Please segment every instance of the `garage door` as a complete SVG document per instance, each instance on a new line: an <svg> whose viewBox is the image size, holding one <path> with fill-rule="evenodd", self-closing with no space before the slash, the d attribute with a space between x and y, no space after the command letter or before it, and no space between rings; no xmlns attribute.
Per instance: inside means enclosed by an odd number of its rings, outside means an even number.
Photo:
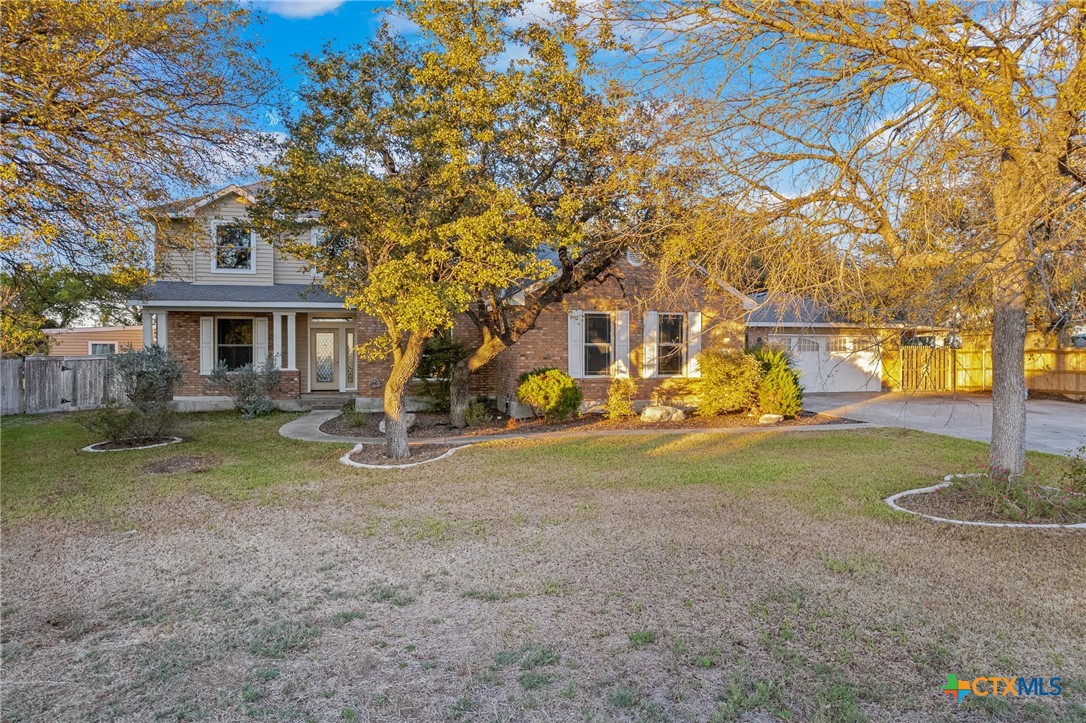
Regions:
<svg viewBox="0 0 1086 723"><path fill-rule="evenodd" d="M800 377L801 384L806 392L881 392L881 361L877 345L862 338L843 335L805 335L801 336L769 336L770 343L781 346L789 350Z"/></svg>

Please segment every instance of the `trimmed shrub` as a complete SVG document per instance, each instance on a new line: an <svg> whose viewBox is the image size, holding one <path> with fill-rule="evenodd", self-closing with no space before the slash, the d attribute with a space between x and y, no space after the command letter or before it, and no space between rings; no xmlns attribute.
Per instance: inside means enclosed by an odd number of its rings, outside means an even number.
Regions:
<svg viewBox="0 0 1086 723"><path fill-rule="evenodd" d="M542 368L523 373L518 379L517 397L520 402L532 408L534 416L544 416L550 419L564 419L578 414L583 396L575 381L567 374L555 368Z"/></svg>
<svg viewBox="0 0 1086 723"><path fill-rule="evenodd" d="M482 427L492 420L491 407L484 402L476 399L470 402L465 412L465 422L470 427Z"/></svg>
<svg viewBox="0 0 1086 723"><path fill-rule="evenodd" d="M126 404L110 398L106 406L88 414L82 419L83 425L112 442L155 439L173 436L177 425L176 413L169 407L175 384L181 380L183 372L179 363L162 347L155 345L146 349L129 351L110 355L107 369L107 383L119 389L127 399Z"/></svg>
<svg viewBox="0 0 1086 723"><path fill-rule="evenodd" d="M698 385L699 405L696 413L700 416L709 416L750 410L756 402L763 373L761 363L753 356L737 350L711 350L700 353L697 357L701 375Z"/></svg>
<svg viewBox="0 0 1086 723"><path fill-rule="evenodd" d="M758 403L763 413L779 414L786 418L792 418L799 414L802 409L802 388L799 381L799 375L792 366L790 358L785 351L768 347L762 347L752 352L752 356L762 364L763 376L758 389Z"/></svg>
<svg viewBox="0 0 1086 723"><path fill-rule="evenodd" d="M274 409L269 392L279 384L280 374L273 361L269 356L259 368L254 368L250 363L232 371L221 363L214 368L210 376L210 384L227 394L244 417L250 418L268 413Z"/></svg>
<svg viewBox="0 0 1086 723"><path fill-rule="evenodd" d="M341 408L341 415L346 424L352 428L359 428L365 426L368 421L372 418L373 414L369 412L362 412L357 410L353 401L344 404Z"/></svg>
<svg viewBox="0 0 1086 723"><path fill-rule="evenodd" d="M607 417L613 420L617 420L631 417L635 415L633 404L633 397L636 392L636 382L630 378L616 378L612 379L608 391L608 400L606 405Z"/></svg>

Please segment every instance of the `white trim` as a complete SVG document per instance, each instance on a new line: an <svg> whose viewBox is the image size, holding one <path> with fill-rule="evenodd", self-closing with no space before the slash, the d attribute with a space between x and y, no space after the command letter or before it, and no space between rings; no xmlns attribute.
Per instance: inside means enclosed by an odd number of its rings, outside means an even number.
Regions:
<svg viewBox="0 0 1086 723"><path fill-rule="evenodd" d="M567 328L567 372L571 377L576 379L584 377L583 361L583 341L584 337L583 326L583 311L573 310L568 313Z"/></svg>
<svg viewBox="0 0 1086 723"><path fill-rule="evenodd" d="M643 323L642 334L643 338L642 351L642 363L641 374L642 378L657 378L657 364L658 322L658 312L646 311L643 317Z"/></svg>
<svg viewBox="0 0 1086 723"><path fill-rule="evenodd" d="M207 301L199 300L195 301L177 300L155 300L151 306L138 299L129 299L128 304L134 306L142 306L145 311L151 312L162 309L195 308L213 310L236 311L238 305L246 305L263 309L330 309L352 311L339 302L313 302L295 301L289 302L239 301L211 300Z"/></svg>
<svg viewBox="0 0 1086 723"><path fill-rule="evenodd" d="M271 328L271 344L274 364L276 369L281 369L283 358L282 354L283 334L283 313L276 311L273 315L273 322Z"/></svg>
<svg viewBox="0 0 1086 723"><path fill-rule="evenodd" d="M257 266L257 245L258 239L255 231L249 226L249 238L250 264L249 268L218 268L217 263L217 232L219 227L243 225L234 220L220 219L213 219L210 221L211 231L210 264L210 273L217 274L255 274Z"/></svg>
<svg viewBox="0 0 1086 723"><path fill-rule="evenodd" d="M612 363L613 376L620 378L629 378L631 374L630 351L630 310L621 310L614 313L614 338L613 342L614 350L614 359Z"/></svg>
<svg viewBox="0 0 1086 723"><path fill-rule="evenodd" d="M231 184L226 187L197 199L188 206L179 211L171 212L168 215L173 218L183 218L192 216L195 211L224 197L232 193L242 197L251 203L256 203L257 198L243 188L235 184Z"/></svg>
<svg viewBox="0 0 1086 723"><path fill-rule="evenodd" d="M254 368L263 367L267 359L268 353L268 319L263 316L253 318L253 359L252 364Z"/></svg>
<svg viewBox="0 0 1086 723"><path fill-rule="evenodd" d="M691 378L700 378L700 368L696 356L701 353L702 348L703 324L703 314L699 311L692 311L687 314L686 365L686 377Z"/></svg>
<svg viewBox="0 0 1086 723"><path fill-rule="evenodd" d="M109 344L113 346L113 352L111 353L116 353L119 347L119 342L113 341L88 341L88 355L96 355L93 350L93 346L96 345Z"/></svg>
<svg viewBox="0 0 1086 723"><path fill-rule="evenodd" d="M156 321L157 341L158 345L164 349L167 349L168 334L167 330L168 322L168 312L164 311L156 312Z"/></svg>
<svg viewBox="0 0 1086 723"><path fill-rule="evenodd" d="M153 329L153 321L152 314L145 310L142 314L142 347L145 349L149 348L154 344Z"/></svg>
<svg viewBox="0 0 1086 723"><path fill-rule="evenodd" d="M289 312L286 314L287 320L287 329L286 333L287 351L287 365L286 370L291 371L297 370L296 349L297 344L296 337L296 312Z"/></svg>
<svg viewBox="0 0 1086 723"><path fill-rule="evenodd" d="M211 316L204 316L199 318L199 348L200 376L210 375L215 365L215 338L216 334L215 317Z"/></svg>

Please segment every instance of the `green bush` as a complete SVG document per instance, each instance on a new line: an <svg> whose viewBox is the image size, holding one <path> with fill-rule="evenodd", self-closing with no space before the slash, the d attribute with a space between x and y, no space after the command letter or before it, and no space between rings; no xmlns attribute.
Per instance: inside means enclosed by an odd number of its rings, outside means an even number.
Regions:
<svg viewBox="0 0 1086 723"><path fill-rule="evenodd" d="M491 407L484 402L479 400L472 400L466 410L464 420L469 427L482 427L492 420Z"/></svg>
<svg viewBox="0 0 1086 723"><path fill-rule="evenodd" d="M107 369L107 384L123 393L127 401L123 403L111 398L106 406L88 414L82 420L84 425L112 442L155 439L173 436L177 425L176 413L169 407L175 384L181 380L183 372L179 363L162 347L155 345L146 349L129 351L110 355Z"/></svg>
<svg viewBox="0 0 1086 723"><path fill-rule="evenodd" d="M608 400L606 406L607 418L617 420L631 417L635 415L633 404L633 397L636 392L636 382L630 378L622 378L614 377L611 382L608 391Z"/></svg>
<svg viewBox="0 0 1086 723"><path fill-rule="evenodd" d="M372 416L373 413L358 411L353 400L344 404L341 408L341 415L348 426L352 428L359 428L365 426Z"/></svg>
<svg viewBox="0 0 1086 723"><path fill-rule="evenodd" d="M763 373L761 363L753 356L737 350L709 350L698 355L697 359L701 374L698 386L699 405L696 413L702 417L749 410L756 402Z"/></svg>
<svg viewBox="0 0 1086 723"><path fill-rule="evenodd" d="M758 403L762 413L779 414L786 418L792 418L799 414L802 409L802 388L799 381L799 375L794 369L786 352L768 347L762 347L752 352L752 356L760 362L763 370L763 376L758 391Z"/></svg>
<svg viewBox="0 0 1086 723"><path fill-rule="evenodd" d="M520 402L531 407L535 416L544 416L550 419L564 419L578 414L583 395L571 376L555 368L542 368L523 373L518 380L517 397Z"/></svg>
<svg viewBox="0 0 1086 723"><path fill-rule="evenodd" d="M226 393L246 418L250 418L268 413L274 409L269 392L278 385L280 376L273 360L269 356L259 369L249 364L230 371L222 362L214 368L210 376L210 382L212 386Z"/></svg>

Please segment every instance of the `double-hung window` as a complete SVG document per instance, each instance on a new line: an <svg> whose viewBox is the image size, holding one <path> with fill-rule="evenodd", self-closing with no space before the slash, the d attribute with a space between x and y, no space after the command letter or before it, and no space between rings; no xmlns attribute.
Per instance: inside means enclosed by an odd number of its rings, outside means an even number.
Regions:
<svg viewBox="0 0 1086 723"><path fill-rule="evenodd" d="M214 239L213 260L214 270L231 271L254 271L254 263L253 233L250 228L242 224L234 223L221 223L214 226Z"/></svg>
<svg viewBox="0 0 1086 723"><path fill-rule="evenodd" d="M657 341L657 374L663 376L679 376L685 374L687 363L686 313L659 313L658 318Z"/></svg>
<svg viewBox="0 0 1086 723"><path fill-rule="evenodd" d="M583 318L584 342L583 346L584 362L583 370L585 376L609 376L614 358L614 344L613 321L611 314L605 313L584 313Z"/></svg>
<svg viewBox="0 0 1086 723"><path fill-rule="evenodd" d="M253 319L244 319L217 318L216 323L216 363L225 365L229 369L233 370L253 363L254 340L253 335Z"/></svg>

